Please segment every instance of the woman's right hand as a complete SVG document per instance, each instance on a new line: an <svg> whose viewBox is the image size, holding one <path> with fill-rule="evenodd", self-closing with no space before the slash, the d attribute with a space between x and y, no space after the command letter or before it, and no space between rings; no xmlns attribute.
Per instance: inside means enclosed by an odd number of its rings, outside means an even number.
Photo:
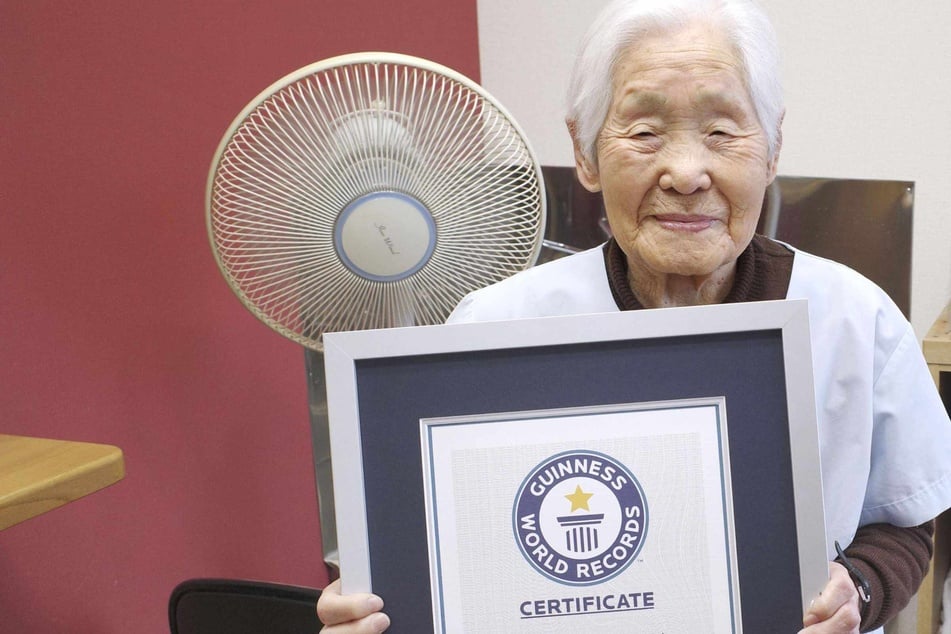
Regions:
<svg viewBox="0 0 951 634"><path fill-rule="evenodd" d="M340 594L340 583L339 579L329 585L321 592L317 605L317 614L324 626L321 630L321 634L380 634L390 626L389 616L381 612L384 603L381 598L372 594L358 594L344 595Z"/></svg>

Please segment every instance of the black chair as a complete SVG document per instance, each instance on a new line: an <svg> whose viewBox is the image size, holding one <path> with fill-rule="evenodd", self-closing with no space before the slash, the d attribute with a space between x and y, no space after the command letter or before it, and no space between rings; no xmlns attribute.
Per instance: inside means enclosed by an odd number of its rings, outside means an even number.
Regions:
<svg viewBox="0 0 951 634"><path fill-rule="evenodd" d="M191 579L181 582L172 592L169 601L169 622L171 634L316 634L322 626L316 614L316 603L320 593L318 589L255 581L224 579Z"/></svg>

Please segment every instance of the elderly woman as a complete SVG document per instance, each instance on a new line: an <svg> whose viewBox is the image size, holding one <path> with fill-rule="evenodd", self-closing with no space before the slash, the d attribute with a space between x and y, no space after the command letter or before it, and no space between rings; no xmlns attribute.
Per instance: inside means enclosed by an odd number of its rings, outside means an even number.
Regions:
<svg viewBox="0 0 951 634"><path fill-rule="evenodd" d="M851 270L754 234L765 192L777 173L783 113L775 38L764 12L746 0L616 0L596 20L585 38L570 84L568 126L574 145L578 179L588 190L601 192L614 238L602 247L540 266L467 296L449 319L453 322L504 319L789 298L808 298L820 436L828 541L849 544L844 553L854 566L852 575L838 560L830 563L830 581L803 618L803 634L873 632L909 602L926 572L932 549L933 518L951 504L951 425L938 398L909 324L881 290ZM317 609L329 633L382 632L389 624L379 597L368 595L341 596L333 584L324 593Z"/></svg>

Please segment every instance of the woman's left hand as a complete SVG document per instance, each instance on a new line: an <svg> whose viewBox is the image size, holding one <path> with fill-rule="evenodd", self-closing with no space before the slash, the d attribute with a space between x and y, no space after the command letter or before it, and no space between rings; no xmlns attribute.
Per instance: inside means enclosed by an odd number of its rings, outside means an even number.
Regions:
<svg viewBox="0 0 951 634"><path fill-rule="evenodd" d="M804 629L798 634L859 634L861 618L859 607L859 594L847 570L841 565L835 562L830 562L830 580L820 594L809 607L803 619Z"/></svg>

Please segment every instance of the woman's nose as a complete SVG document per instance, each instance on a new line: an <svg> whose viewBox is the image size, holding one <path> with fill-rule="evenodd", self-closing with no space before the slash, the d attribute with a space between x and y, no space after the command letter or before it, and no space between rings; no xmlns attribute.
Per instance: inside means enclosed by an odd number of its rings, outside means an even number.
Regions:
<svg viewBox="0 0 951 634"><path fill-rule="evenodd" d="M659 181L660 188L667 190L672 189L681 194L689 194L709 189L712 183L707 162L705 156L704 148L698 148L685 144L679 147L668 148L666 157Z"/></svg>

